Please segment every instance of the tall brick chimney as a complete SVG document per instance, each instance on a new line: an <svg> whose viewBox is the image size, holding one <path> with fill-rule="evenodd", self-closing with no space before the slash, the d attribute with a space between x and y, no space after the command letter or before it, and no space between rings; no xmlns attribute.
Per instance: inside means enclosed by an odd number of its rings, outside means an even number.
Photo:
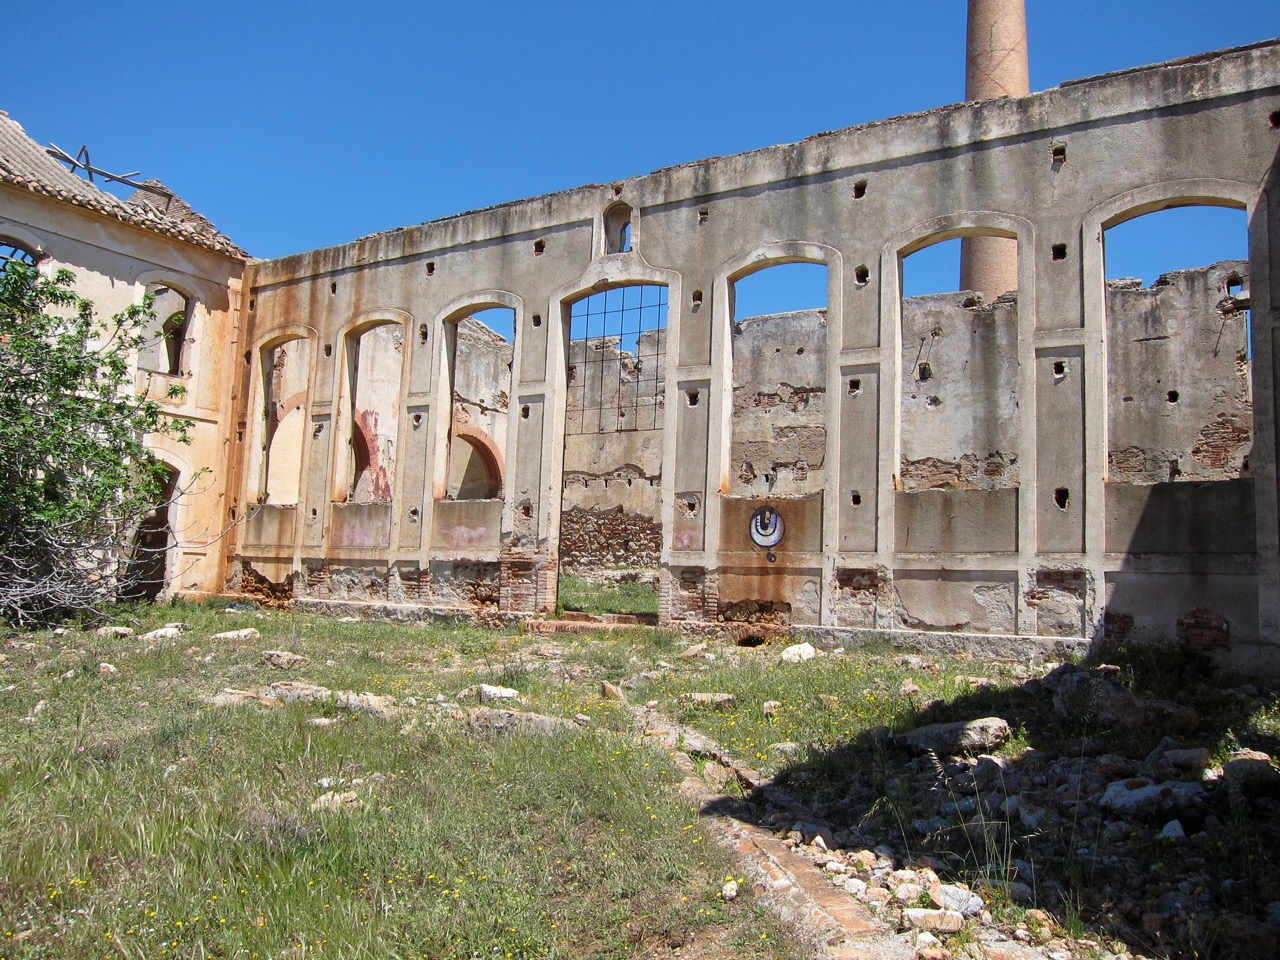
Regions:
<svg viewBox="0 0 1280 960"><path fill-rule="evenodd" d="M969 101L1026 95L1030 92L1025 10L1024 0L968 0L966 79L965 99ZM1016 240L996 237L980 237L962 240L960 287L979 292L990 302L1004 292L1018 288Z"/></svg>

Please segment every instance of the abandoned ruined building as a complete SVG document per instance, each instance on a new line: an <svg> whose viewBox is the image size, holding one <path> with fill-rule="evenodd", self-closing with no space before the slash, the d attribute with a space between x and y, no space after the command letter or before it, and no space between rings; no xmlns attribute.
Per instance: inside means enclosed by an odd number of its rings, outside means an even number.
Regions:
<svg viewBox="0 0 1280 960"><path fill-rule="evenodd" d="M174 379L188 388L171 410L196 422L190 447L154 441L182 493L156 521L173 532L165 589L182 596L248 592L323 608L365 602L402 615L471 609L530 614L555 611L560 572L630 568L657 579L661 622L774 623L839 640L870 630L906 632L936 645L1022 653L1108 636L1187 639L1249 669L1280 671L1280 569L1275 372L1280 361L1280 41L1270 41L1000 99L980 100L445 218L279 259L254 261L156 182L123 201L70 171L0 115L0 253L75 269L82 292L109 314L153 291L166 334L138 360L138 382L160 397ZM1216 205L1246 211L1249 258L1170 273L1154 286L1105 280L1104 231L1129 219L1177 205ZM955 238L996 238L1013 257L1013 281L996 288L904 299L902 260L925 246ZM751 318L735 312L735 285L762 268L800 262L826 267L827 307Z"/></svg>

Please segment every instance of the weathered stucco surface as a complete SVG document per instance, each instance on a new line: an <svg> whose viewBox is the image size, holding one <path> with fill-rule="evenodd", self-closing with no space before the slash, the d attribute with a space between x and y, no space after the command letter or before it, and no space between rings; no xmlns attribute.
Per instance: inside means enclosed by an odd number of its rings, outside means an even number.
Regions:
<svg viewBox="0 0 1280 960"><path fill-rule="evenodd" d="M0 234L34 237L64 262L81 264L85 291L106 306L140 297L144 283L168 283L192 297L195 362L180 374L191 390L181 410L199 423L195 449L173 453L180 468L214 467L211 486L184 499L184 513L220 534L231 519L248 521L180 560L179 591L242 589L322 599L551 611L561 565L658 565L664 621L769 621L832 630L888 629L907 635L1025 637L1029 646L1096 636L1183 637L1249 666L1278 669L1280 574L1275 374L1280 235L1280 44L1269 42L1063 85L1041 93L960 105L494 207L271 261L241 261L124 223L110 244L90 244L102 215L74 207L48 214L50 201L1 182ZM1204 266L1144 288L1104 281L1103 234L1109 227L1160 208L1211 203L1247 212L1249 261ZM998 290L902 300L902 259L929 244L954 238L995 237L1016 253L1016 282ZM572 308L590 295L635 284L663 287L669 305L660 350L620 338L573 339ZM827 309L756 318L734 316L734 283L770 265L800 262L826 266ZM515 317L510 344L467 319L495 307Z"/></svg>
<svg viewBox="0 0 1280 960"><path fill-rule="evenodd" d="M328 569L361 570L406 585L421 603L473 602L477 593L508 610L551 610L560 565L660 564L664 620L768 619L796 624L1054 637L1181 634L1245 660L1268 660L1280 630L1275 471L1273 235L1268 187L1279 142L1280 46L1264 45L1103 77L1020 98L966 104L379 234L342 246L250 265L247 339L253 357L285 328L305 330L318 358L307 392L313 428L304 438L301 514L292 542L236 545L237 569L292 571L294 593L319 595ZM441 418L459 419L441 341L458 317L497 304L515 311L506 423L482 427L502 450L501 495L465 519L441 510L462 482ZM1209 202L1246 209L1250 219L1250 261L1183 272L1148 290L1103 282L1102 232L1111 225L1163 206ZM398 324L406 354L383 372L399 399L379 403L400 434L382 512L356 516L330 477L346 477L352 331ZM594 291L629 284L665 284L670 305L657 395L633 408L631 354L617 342L570 340L569 306ZM961 293L901 301L900 260L935 240L979 235L1009 238L1017 249L1017 289L995 300ZM827 309L761 318L733 318L732 284L759 268L798 260L827 266ZM571 399L583 376L605 405L635 411L625 431L605 431ZM236 398L246 430L260 419L263 380L246 367ZM779 541L752 540L751 528L781 525ZM630 250L620 251L622 222L630 222Z"/></svg>

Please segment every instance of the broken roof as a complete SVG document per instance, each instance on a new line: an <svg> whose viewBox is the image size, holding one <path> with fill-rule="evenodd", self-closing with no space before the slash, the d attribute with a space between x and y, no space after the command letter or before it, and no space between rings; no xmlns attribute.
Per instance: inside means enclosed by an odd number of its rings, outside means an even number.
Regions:
<svg viewBox="0 0 1280 960"><path fill-rule="evenodd" d="M132 225L184 241L214 252L245 260L249 256L207 220L156 180L145 181L147 185L163 190L167 196L140 189L124 201L76 175L47 153L46 149L30 138L19 124L0 110L0 182L64 201Z"/></svg>

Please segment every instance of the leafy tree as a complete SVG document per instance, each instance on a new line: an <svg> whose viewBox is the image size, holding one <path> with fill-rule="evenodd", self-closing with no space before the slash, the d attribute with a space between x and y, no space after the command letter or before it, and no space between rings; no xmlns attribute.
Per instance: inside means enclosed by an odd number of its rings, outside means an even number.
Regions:
<svg viewBox="0 0 1280 960"><path fill-rule="evenodd" d="M167 416L160 402L134 390L134 359L140 346L155 337L156 323L149 298L104 322L96 317L91 303L74 292L74 275L63 269L50 276L16 260L0 261L0 618L14 625L31 625L101 605L129 587L128 557L138 528L161 494L165 468L143 444L145 434L161 432L188 443L189 422ZM176 385L169 395L181 396L182 388Z"/></svg>

